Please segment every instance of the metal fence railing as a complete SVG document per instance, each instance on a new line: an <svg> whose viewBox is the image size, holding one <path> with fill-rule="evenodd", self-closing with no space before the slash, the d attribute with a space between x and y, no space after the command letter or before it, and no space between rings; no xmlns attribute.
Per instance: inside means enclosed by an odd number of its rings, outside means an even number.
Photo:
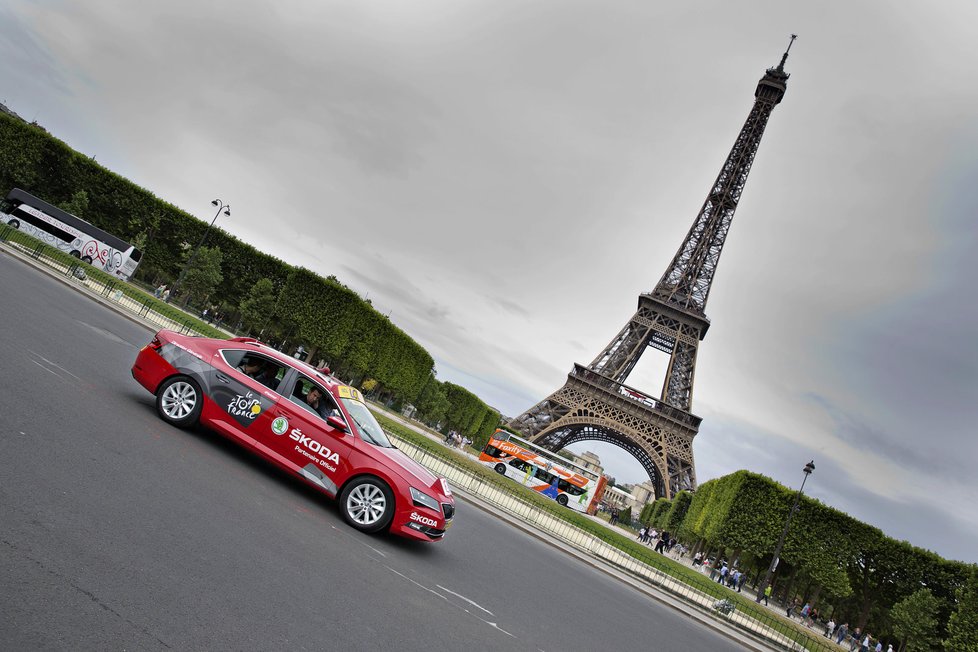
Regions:
<svg viewBox="0 0 978 652"><path fill-rule="evenodd" d="M760 639L777 649L831 651L848 650L851 639L845 639L839 644L823 635L824 628L813 629L778 615L747 597L713 581L707 576L676 559L669 561L660 553L596 524L592 528L571 523L566 516L569 510L554 503L552 507L541 505L516 495L508 484L511 480L487 478L471 470L448 453L419 445L388 430L388 434L401 450L437 475L444 477L452 484L528 524L586 553L606 562L710 615L714 618ZM673 561L686 569L679 577L664 570ZM608 541L620 537L620 542Z"/></svg>
<svg viewBox="0 0 978 652"><path fill-rule="evenodd" d="M147 294L142 290L107 274L100 270L5 224L0 224L0 242L12 250L29 257L70 279L103 299L117 304L122 309L157 327L193 335L226 336L179 309Z"/></svg>

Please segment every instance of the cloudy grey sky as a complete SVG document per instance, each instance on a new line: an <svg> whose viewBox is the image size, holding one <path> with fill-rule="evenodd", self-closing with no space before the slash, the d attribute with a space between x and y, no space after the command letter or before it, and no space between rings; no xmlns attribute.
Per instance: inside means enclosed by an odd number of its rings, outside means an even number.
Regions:
<svg viewBox="0 0 978 652"><path fill-rule="evenodd" d="M210 200L219 196L234 209L220 227L286 261L338 276L434 354L440 379L461 383L510 416L518 414L560 386L574 362L588 363L631 317L639 294L652 289L684 237L751 106L756 82L780 57L792 32L800 34L785 68L791 73L787 95L771 119L724 251L706 312L714 324L700 349L693 410L705 419L694 446L700 482L746 467L796 488L809 458L817 464L805 492L901 538L959 560L978 561L978 480L970 467L978 458L978 349L975 345L978 244L973 196L978 170L978 4L971 0L936 2L583 2L568 0L279 1L130 3L0 0L0 100L99 162L203 219L211 219ZM610 472L626 483L643 480L641 466L618 449L593 443ZM628 382L655 395L661 389L662 362L651 350Z"/></svg>

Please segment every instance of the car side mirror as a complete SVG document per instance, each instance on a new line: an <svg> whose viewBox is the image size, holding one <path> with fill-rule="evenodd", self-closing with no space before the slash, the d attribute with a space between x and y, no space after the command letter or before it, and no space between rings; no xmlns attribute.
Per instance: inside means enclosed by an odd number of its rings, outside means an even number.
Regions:
<svg viewBox="0 0 978 652"><path fill-rule="evenodd" d="M350 431L347 425L340 417L336 416L329 416L326 420L328 425L332 427L345 433L347 433Z"/></svg>

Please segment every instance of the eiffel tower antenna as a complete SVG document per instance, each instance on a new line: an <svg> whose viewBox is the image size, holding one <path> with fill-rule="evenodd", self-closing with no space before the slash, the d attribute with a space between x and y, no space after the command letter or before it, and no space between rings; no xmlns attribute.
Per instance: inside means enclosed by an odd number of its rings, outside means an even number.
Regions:
<svg viewBox="0 0 978 652"><path fill-rule="evenodd" d="M692 413L692 392L698 345L710 327L705 308L721 251L770 115L785 94L788 75L783 68L795 37L794 33L777 68L769 68L757 84L753 107L679 250L652 291L639 296L638 309L624 327L588 366L575 364L564 386L509 423L536 444L555 451L577 442L595 440L613 444L632 454L648 473L658 496L672 498L678 491L696 489L692 444L702 419ZM624 384L640 357L650 346L670 356L661 393L655 397Z"/></svg>
<svg viewBox="0 0 978 652"><path fill-rule="evenodd" d="M791 46L797 37L797 34L791 34L789 43L787 48L777 68L779 71L783 71L783 68L788 56Z"/></svg>

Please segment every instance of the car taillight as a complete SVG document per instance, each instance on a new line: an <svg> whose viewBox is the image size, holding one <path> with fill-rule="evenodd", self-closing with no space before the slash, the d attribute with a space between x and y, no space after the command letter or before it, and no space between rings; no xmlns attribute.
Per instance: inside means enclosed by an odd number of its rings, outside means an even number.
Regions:
<svg viewBox="0 0 978 652"><path fill-rule="evenodd" d="M154 337L152 341L147 346L155 351L157 351L162 347L162 343L158 337Z"/></svg>

